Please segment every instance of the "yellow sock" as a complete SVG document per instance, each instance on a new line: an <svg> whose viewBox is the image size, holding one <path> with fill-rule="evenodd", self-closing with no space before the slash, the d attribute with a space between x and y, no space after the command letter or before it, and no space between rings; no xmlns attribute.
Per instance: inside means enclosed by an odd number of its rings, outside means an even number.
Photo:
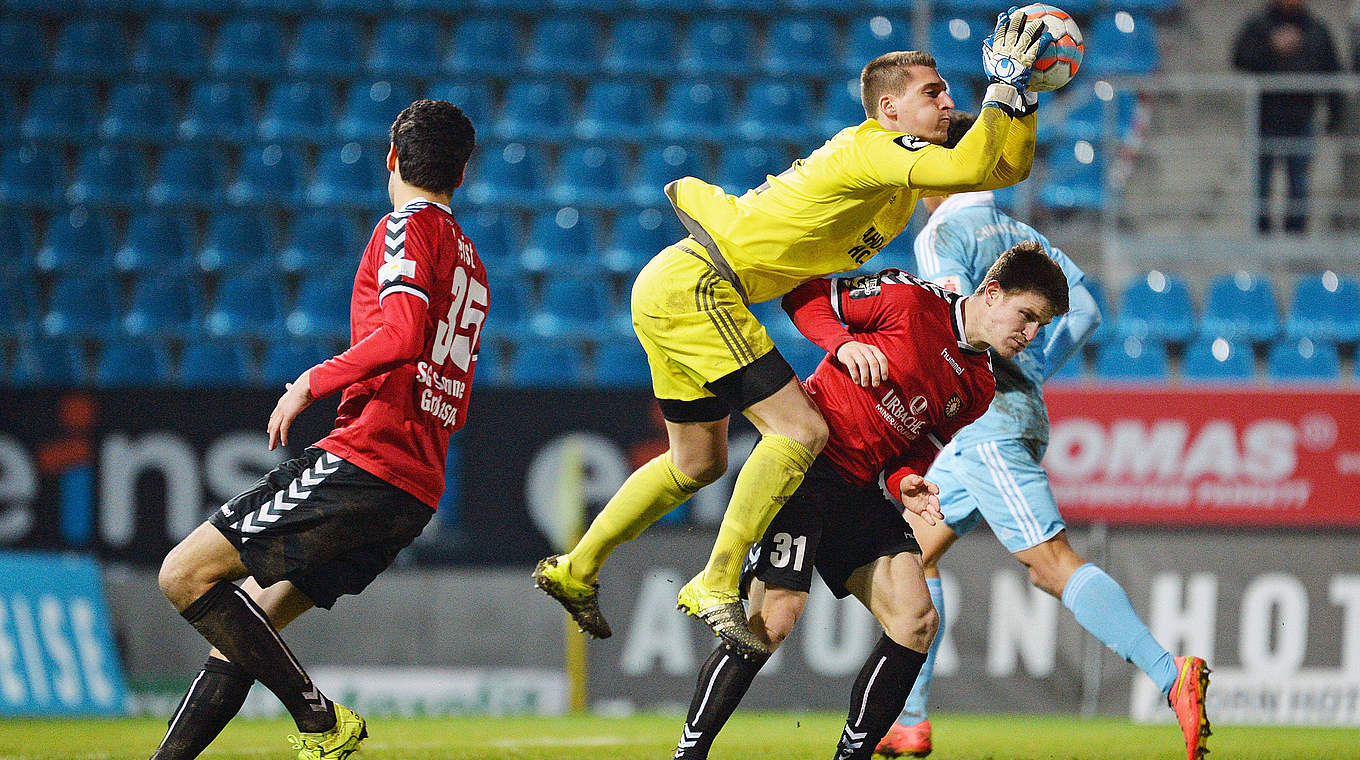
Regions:
<svg viewBox="0 0 1360 760"><path fill-rule="evenodd" d="M777 512L798 487L815 457L807 448L793 438L771 434L762 437L743 466L736 480L732 496L724 516L709 560L703 575L704 585L711 590L736 592L743 561L750 546L760 538Z"/></svg>
<svg viewBox="0 0 1360 760"><path fill-rule="evenodd" d="M705 484L691 478L676 468L668 451L647 462L630 476L592 522L584 535L568 555L568 569L572 576L587 583L594 582L604 561L617 546L638 536L650 525L690 497Z"/></svg>

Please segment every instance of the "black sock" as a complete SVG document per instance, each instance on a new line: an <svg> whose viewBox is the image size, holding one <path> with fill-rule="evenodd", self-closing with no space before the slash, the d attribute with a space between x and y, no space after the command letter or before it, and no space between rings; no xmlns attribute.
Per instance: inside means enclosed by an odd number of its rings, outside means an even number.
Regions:
<svg viewBox="0 0 1360 760"><path fill-rule="evenodd" d="M857 677L852 690L852 697L847 722L838 744L835 760L868 760L879 742L901 711L927 655L897 644L884 634L880 638Z"/></svg>
<svg viewBox="0 0 1360 760"><path fill-rule="evenodd" d="M747 660L723 644L713 651L702 666L680 741L673 758L687 760L707 758L713 740L736 708L767 658L757 661Z"/></svg>
<svg viewBox="0 0 1360 760"><path fill-rule="evenodd" d="M214 740L227 724L240 710L254 681L252 677L237 665L214 657L209 657L203 668L191 684L169 721L166 735L150 760L193 760Z"/></svg>
<svg viewBox="0 0 1360 760"><path fill-rule="evenodd" d="M317 689L270 622L268 617L244 592L232 583L221 581L182 611L182 615L215 647L244 671L263 684L280 699L302 732L314 733L330 730L335 724L332 703Z"/></svg>

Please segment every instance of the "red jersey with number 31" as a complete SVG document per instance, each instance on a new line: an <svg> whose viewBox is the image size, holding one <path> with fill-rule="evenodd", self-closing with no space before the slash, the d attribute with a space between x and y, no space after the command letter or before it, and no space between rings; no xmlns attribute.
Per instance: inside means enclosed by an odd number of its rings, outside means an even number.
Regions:
<svg viewBox="0 0 1360 760"><path fill-rule="evenodd" d="M351 302L351 346L345 352L311 369L312 393L319 398L343 389L334 431L316 445L419 498L434 509L443 493L449 437L465 423L481 330L488 306L488 277L471 241L463 234L447 206L419 198L385 217L374 230L356 275Z"/></svg>

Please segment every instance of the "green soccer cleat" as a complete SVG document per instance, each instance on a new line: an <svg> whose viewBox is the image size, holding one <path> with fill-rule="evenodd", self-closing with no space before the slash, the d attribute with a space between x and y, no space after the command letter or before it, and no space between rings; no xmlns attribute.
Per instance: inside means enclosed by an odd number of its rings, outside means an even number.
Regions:
<svg viewBox="0 0 1360 760"><path fill-rule="evenodd" d="M748 625L745 610L739 598L735 593L716 591L703 587L700 575L690 580L680 591L677 602L678 609L701 620L724 642L739 655L748 660L764 659L771 654L770 648L752 632Z"/></svg>
<svg viewBox="0 0 1360 760"><path fill-rule="evenodd" d="M297 760L342 760L357 751L359 745L368 734L364 718L348 708L338 703L332 703L336 718L336 725L328 731L317 733L303 733L287 736L293 748L298 751Z"/></svg>
<svg viewBox="0 0 1360 760"><path fill-rule="evenodd" d="M1188 760L1201 760L1208 753L1207 741L1211 733L1210 724L1205 708L1205 697L1209 683L1209 669L1204 659L1191 656L1174 657L1178 674L1168 696L1168 702L1175 713L1183 734Z"/></svg>
<svg viewBox="0 0 1360 760"><path fill-rule="evenodd" d="M577 580L570 574L564 555L555 555L540 560L532 575L536 586L561 604L571 616L581 630L591 636L602 639L612 637L612 631L599 608L598 599L599 584L587 584Z"/></svg>

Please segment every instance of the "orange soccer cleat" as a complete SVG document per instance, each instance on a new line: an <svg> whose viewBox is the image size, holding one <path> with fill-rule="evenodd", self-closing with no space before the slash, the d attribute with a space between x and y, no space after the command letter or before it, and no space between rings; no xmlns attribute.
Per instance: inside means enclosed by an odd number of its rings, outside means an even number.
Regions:
<svg viewBox="0 0 1360 760"><path fill-rule="evenodd" d="M928 719L909 726L894 722L887 733L880 741L875 749L875 754L891 757L905 756L922 758L927 756L932 752L931 725Z"/></svg>
<svg viewBox="0 0 1360 760"><path fill-rule="evenodd" d="M1209 683L1209 669L1204 659L1191 656L1174 657L1178 674L1168 696L1168 703L1174 711L1184 736L1187 755L1187 760L1201 760L1208 753L1207 741L1211 733L1210 724L1205 709L1205 697Z"/></svg>

